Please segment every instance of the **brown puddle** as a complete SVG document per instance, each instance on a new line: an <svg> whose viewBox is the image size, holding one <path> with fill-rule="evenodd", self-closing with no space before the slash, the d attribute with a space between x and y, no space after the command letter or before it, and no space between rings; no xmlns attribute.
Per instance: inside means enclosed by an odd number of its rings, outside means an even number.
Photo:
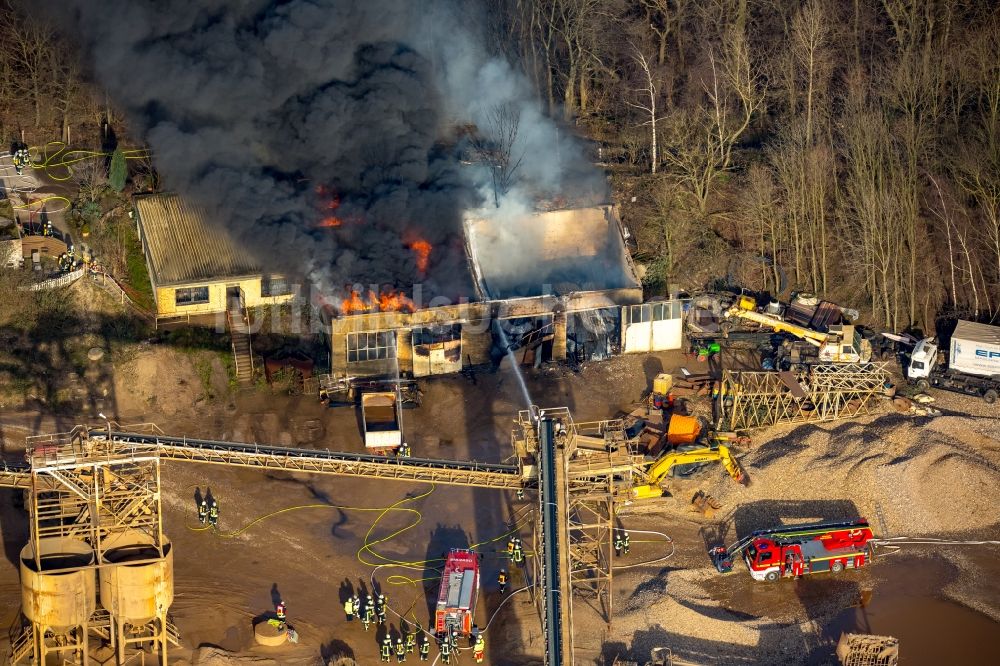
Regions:
<svg viewBox="0 0 1000 666"><path fill-rule="evenodd" d="M907 557L900 555L882 560L873 570L877 572L878 581L871 593L863 593L864 606L845 609L823 624L823 634L836 642L841 632L865 633L894 636L900 640L900 663L905 666L1000 663L1000 624L983 614L941 596L939 590L959 574L955 567L939 558ZM1000 576L1000 563L994 560L993 572Z"/></svg>

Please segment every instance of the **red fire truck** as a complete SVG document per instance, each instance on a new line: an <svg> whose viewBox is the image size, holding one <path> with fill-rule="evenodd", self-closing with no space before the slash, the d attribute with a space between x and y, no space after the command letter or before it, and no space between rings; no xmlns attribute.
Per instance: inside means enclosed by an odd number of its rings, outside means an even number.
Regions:
<svg viewBox="0 0 1000 666"><path fill-rule="evenodd" d="M478 554L470 550L462 549L452 549L447 556L437 603L435 617L435 632L440 635L448 635L454 629L464 636L471 632L479 586Z"/></svg>
<svg viewBox="0 0 1000 666"><path fill-rule="evenodd" d="M845 569L863 567L873 555L873 533L867 521L859 520L791 526L755 531L729 548L722 546L714 547L709 553L718 571L724 573L731 571L736 557L741 554L752 577L756 580L773 582L783 577L792 577L823 572L839 573Z"/></svg>

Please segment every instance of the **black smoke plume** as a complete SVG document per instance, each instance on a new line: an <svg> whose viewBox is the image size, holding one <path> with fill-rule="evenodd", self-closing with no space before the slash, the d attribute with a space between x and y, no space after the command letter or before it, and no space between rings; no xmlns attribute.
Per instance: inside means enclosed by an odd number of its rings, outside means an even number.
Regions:
<svg viewBox="0 0 1000 666"><path fill-rule="evenodd" d="M151 146L165 186L209 209L212 221L223 224L267 272L281 272L307 279L325 289L338 289L347 283L388 284L404 289L423 281L425 295L468 296L472 293L463 253L461 221L464 210L487 204L488 173L461 163L454 127L467 123L483 125L491 110L502 104L516 108L521 124L515 149L521 157L520 177L540 188L561 188L569 164L581 164L578 149L541 113L521 75L482 46L479 2L456 0L34 0L32 9L41 9L81 43L95 77L127 114L131 129ZM432 245L429 270L422 276L411 243L421 238ZM336 216L339 226L316 227L325 216Z"/></svg>

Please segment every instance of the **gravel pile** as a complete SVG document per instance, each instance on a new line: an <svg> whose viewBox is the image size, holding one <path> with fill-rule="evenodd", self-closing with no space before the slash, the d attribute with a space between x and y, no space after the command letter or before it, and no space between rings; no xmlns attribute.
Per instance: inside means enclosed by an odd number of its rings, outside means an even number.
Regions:
<svg viewBox="0 0 1000 666"><path fill-rule="evenodd" d="M890 536L952 534L985 530L997 525L1000 502L1000 429L993 420L949 415L924 420L890 413L867 421L850 421L812 426L787 427L755 434L755 445L740 459L751 480L749 487L738 487L718 476L710 491L727 506L735 508L736 530L742 534L744 527L755 528L788 521L825 520L863 516L869 519L880 533L884 528ZM879 525L878 507L885 518L885 526Z"/></svg>

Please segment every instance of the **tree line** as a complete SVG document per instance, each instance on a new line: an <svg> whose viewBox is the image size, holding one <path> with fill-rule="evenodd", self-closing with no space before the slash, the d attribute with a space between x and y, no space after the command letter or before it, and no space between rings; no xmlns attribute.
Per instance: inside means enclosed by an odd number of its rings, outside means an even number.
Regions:
<svg viewBox="0 0 1000 666"><path fill-rule="evenodd" d="M932 328L937 314L994 320L1000 308L1000 13L994 3L950 0L492 0L494 45L523 68L550 114L563 116L601 144L601 157L638 194L632 217L648 269L645 280L652 287L689 280L702 264L749 256L738 276L748 286L777 293L782 287L823 294L867 309L876 324L896 330L921 324Z"/></svg>

